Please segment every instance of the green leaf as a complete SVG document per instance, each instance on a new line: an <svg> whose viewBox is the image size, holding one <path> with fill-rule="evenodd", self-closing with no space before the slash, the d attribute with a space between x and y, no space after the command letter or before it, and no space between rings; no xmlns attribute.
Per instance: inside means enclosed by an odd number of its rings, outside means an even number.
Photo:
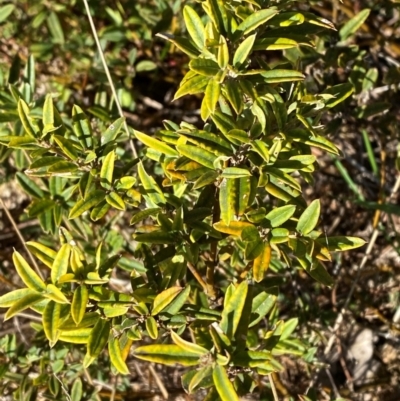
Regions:
<svg viewBox="0 0 400 401"><path fill-rule="evenodd" d="M260 282L264 279L265 275L266 272L269 266L271 258L271 248L268 242L264 242L263 247L263 249L259 256L254 260L253 265L253 278L256 282Z"/></svg>
<svg viewBox="0 0 400 401"><path fill-rule="evenodd" d="M73 139L68 139L59 135L53 135L52 137L66 156L70 158L70 159L74 161L78 158L78 154L77 149L81 148L80 147L80 146L77 142L72 140Z"/></svg>
<svg viewBox="0 0 400 401"><path fill-rule="evenodd" d="M60 331L59 340L70 343L77 344L84 344L88 343L89 337L93 330L93 328L79 328L79 329L64 331Z"/></svg>
<svg viewBox="0 0 400 401"><path fill-rule="evenodd" d="M134 130L134 134L138 140L145 144L147 146L155 150L168 156L178 156L178 154L174 149L162 142L157 139L156 139L138 131Z"/></svg>
<svg viewBox="0 0 400 401"><path fill-rule="evenodd" d="M248 59L248 57L251 51L255 40L256 34L255 34L246 38L239 46L236 50L233 59L233 64L235 68L240 68Z"/></svg>
<svg viewBox="0 0 400 401"><path fill-rule="evenodd" d="M287 320L284 324L280 340L284 340L288 338L289 338L296 328L298 324L298 318L294 318Z"/></svg>
<svg viewBox="0 0 400 401"><path fill-rule="evenodd" d="M28 213L29 217L36 217L46 211L53 209L56 205L56 204L53 200L49 199L43 199L41 200L34 200L31 204L28 209Z"/></svg>
<svg viewBox="0 0 400 401"><path fill-rule="evenodd" d="M157 363L161 363L167 365L180 364L184 366L193 366L199 363L199 353L188 352L175 344L155 344L153 345L149 345L141 346L137 348L133 351L135 357L144 360Z"/></svg>
<svg viewBox="0 0 400 401"><path fill-rule="evenodd" d="M51 268L53 264L55 258L57 254L57 252L50 248L49 248L42 244L36 242L30 241L29 240L26 244L31 253L47 266Z"/></svg>
<svg viewBox="0 0 400 401"><path fill-rule="evenodd" d="M69 260L71 251L71 246L68 244L64 244L59 251L56 256L52 265L51 270L51 277L52 283L56 284L59 278L67 273L69 264Z"/></svg>
<svg viewBox="0 0 400 401"><path fill-rule="evenodd" d="M125 119L124 117L120 117L111 124L109 126L103 135L102 134L101 142L103 145L108 143L116 139L119 133L124 125Z"/></svg>
<svg viewBox="0 0 400 401"><path fill-rule="evenodd" d="M307 235L314 229L318 222L320 214L320 200L316 199L306 208L300 217L297 224L296 229L299 232L303 235Z"/></svg>
<svg viewBox="0 0 400 401"><path fill-rule="evenodd" d="M165 196L155 181L154 178L148 175L143 166L141 162L138 165L138 172L141 183L151 201L156 205L164 205L166 202Z"/></svg>
<svg viewBox="0 0 400 401"><path fill-rule="evenodd" d="M15 5L13 4L7 4L1 7L0 8L0 23L1 23L7 20L7 18L11 15L15 8Z"/></svg>
<svg viewBox="0 0 400 401"><path fill-rule="evenodd" d="M345 251L363 246L367 242L362 239L357 237L345 236L333 236L335 237L319 238L316 241L323 246L328 248L332 252L341 251Z"/></svg>
<svg viewBox="0 0 400 401"><path fill-rule="evenodd" d="M236 31L239 31L241 35L246 35L254 30L258 27L266 22L278 13L279 11L275 9L270 8L270 9L259 10L255 12L251 12L249 16L245 20L241 22Z"/></svg>
<svg viewBox="0 0 400 401"><path fill-rule="evenodd" d="M214 113L216 105L219 99L221 87L220 83L216 80L214 79L210 79L205 91L205 95L203 100L204 101L209 112L210 113Z"/></svg>
<svg viewBox="0 0 400 401"><path fill-rule="evenodd" d="M209 351L205 348L194 343L186 341L176 334L175 332L171 331L171 338L173 342L183 350L194 354L198 354L199 357L206 355Z"/></svg>
<svg viewBox="0 0 400 401"><path fill-rule="evenodd" d="M29 116L30 111L28 106L23 99L19 99L18 104L18 113L21 121L25 130L28 135L36 139L39 135L40 131L39 125Z"/></svg>
<svg viewBox="0 0 400 401"><path fill-rule="evenodd" d="M88 290L86 286L82 284L77 288L74 292L73 298L71 306L71 315L76 325L79 325L85 315L87 305L89 297Z"/></svg>
<svg viewBox="0 0 400 401"><path fill-rule="evenodd" d="M61 305L51 300L50 300L46 306L44 310L43 317L43 326L45 334L50 343L51 348L57 342L59 334L58 332L58 328L60 321L60 317Z"/></svg>
<svg viewBox="0 0 400 401"><path fill-rule="evenodd" d="M110 192L106 197L105 199L108 204L115 208L119 210L125 210L126 208L125 203L121 197L115 192Z"/></svg>
<svg viewBox="0 0 400 401"><path fill-rule="evenodd" d="M70 396L71 396L71 401L80 401L82 400L83 392L83 388L82 381L80 377L79 377L75 379L73 383Z"/></svg>
<svg viewBox="0 0 400 401"><path fill-rule="evenodd" d="M105 192L101 190L93 190L93 191L89 193L85 199L82 199L78 201L70 211L69 215L69 219L74 219L78 217L86 211L100 203L105 197Z"/></svg>
<svg viewBox="0 0 400 401"><path fill-rule="evenodd" d="M133 215L130 221L131 226L132 225L137 223L151 216L156 217L161 210L160 208L149 208L138 212Z"/></svg>
<svg viewBox="0 0 400 401"><path fill-rule="evenodd" d="M271 225L271 227L278 227L280 226L292 217L296 209L296 205L284 205L286 206L279 207L272 210L264 217L269 220Z"/></svg>
<svg viewBox="0 0 400 401"><path fill-rule="evenodd" d="M16 175L17 180L21 187L30 195L35 198L40 198L44 197L44 193L42 189L31 179L24 174L20 172L17 172Z"/></svg>
<svg viewBox="0 0 400 401"><path fill-rule="evenodd" d="M221 315L221 319L220 326L223 331L228 337L229 339L233 339L236 331L239 325L240 320L242 317L242 312L245 305L248 289L248 285L247 281L242 281L235 289L233 293L224 307Z"/></svg>
<svg viewBox="0 0 400 401"><path fill-rule="evenodd" d="M184 8L183 13L186 28L193 41L197 47L201 51L205 44L205 30L201 19L196 12L190 7L186 5Z"/></svg>
<svg viewBox="0 0 400 401"><path fill-rule="evenodd" d="M50 173L57 175L58 174L64 176L71 176L73 172L75 172L78 168L78 167L75 163L67 161L60 161L58 162L53 164L48 168L47 172Z"/></svg>
<svg viewBox="0 0 400 401"><path fill-rule="evenodd" d="M243 99L243 95L239 86L236 81L231 80L229 80L225 82L224 83L223 89L225 89L224 93L223 93L232 106L236 113L236 114L240 114L242 112L244 104Z"/></svg>
<svg viewBox="0 0 400 401"><path fill-rule="evenodd" d="M94 221L97 221L104 217L104 216L109 210L111 206L105 201L101 201L98 205L93 208L90 214L90 218Z"/></svg>
<svg viewBox="0 0 400 401"><path fill-rule="evenodd" d="M7 293L1 296L0 297L0 308L5 308L10 307L15 303L24 297L28 295L34 294L38 294L36 291L29 288L21 288L23 289L18 289Z"/></svg>
<svg viewBox="0 0 400 401"><path fill-rule="evenodd" d="M354 90L354 86L350 83L342 83L344 84L339 84L324 90L321 94L322 95L331 95L335 97L325 100L325 106L328 108L332 108L342 102L347 98L353 94Z"/></svg>
<svg viewBox="0 0 400 401"><path fill-rule="evenodd" d="M221 70L217 62L214 61L210 59L200 58L196 58L192 60L191 60L189 64L189 68L193 71L199 74L204 76L213 77L217 75Z"/></svg>
<svg viewBox="0 0 400 401"><path fill-rule="evenodd" d="M46 290L46 285L42 280L36 273L29 265L19 252L14 251L13 256L13 261L18 274L27 287L40 292Z"/></svg>
<svg viewBox="0 0 400 401"><path fill-rule="evenodd" d="M104 188L108 190L110 190L112 186L113 182L113 176L115 160L115 152L111 150L104 159L102 165L100 173L100 185Z"/></svg>
<svg viewBox="0 0 400 401"><path fill-rule="evenodd" d="M218 53L217 58L219 67L223 70L226 68L229 63L229 50L225 37L221 35L219 41Z"/></svg>
<svg viewBox="0 0 400 401"><path fill-rule="evenodd" d="M101 352L104 348L108 340L110 332L111 324L109 320L99 319L91 331L88 340L87 351L87 355L92 358L96 358Z"/></svg>
<svg viewBox="0 0 400 401"><path fill-rule="evenodd" d="M218 32L222 34L228 33L228 18L223 0L207 0L202 3L203 8L206 12L210 18Z"/></svg>
<svg viewBox="0 0 400 401"><path fill-rule="evenodd" d="M215 223L214 222L213 227L218 231L227 234L236 236L240 236L243 230L244 229L248 227L252 226L252 224L247 222L241 221L232 221L228 224L222 221L219 222Z"/></svg>
<svg viewBox="0 0 400 401"><path fill-rule="evenodd" d="M156 297L153 302L153 306L151 314L153 316L157 315L170 305L173 301L179 294L182 290L182 288L180 287L171 287L159 293Z"/></svg>
<svg viewBox="0 0 400 401"><path fill-rule="evenodd" d="M223 170L221 175L220 176L224 178L229 178L231 179L245 177L251 176L251 174L249 170L243 168L235 167L228 167Z"/></svg>
<svg viewBox="0 0 400 401"><path fill-rule="evenodd" d="M220 215L221 219L225 224L229 225L232 220L233 222L235 215L235 210L237 195L236 190L235 179L224 178L220 185L219 195Z"/></svg>
<svg viewBox="0 0 400 401"><path fill-rule="evenodd" d="M186 285L183 291L180 292L168 306L163 309L163 313L166 313L173 316L176 315L185 303L190 294L191 289L190 285Z"/></svg>
<svg viewBox="0 0 400 401"><path fill-rule="evenodd" d="M228 375L224 366L216 365L213 371L213 381L219 395L222 401L239 401L239 398L235 390L233 385L229 379Z"/></svg>
<svg viewBox="0 0 400 401"><path fill-rule="evenodd" d="M89 120L86 115L80 107L74 104L72 112L73 126L74 131L80 142L84 148L92 148L93 144L93 137L92 128Z"/></svg>
<svg viewBox="0 0 400 401"><path fill-rule="evenodd" d="M4 320L7 320L22 311L40 302L44 299L43 295L37 292L33 292L26 295L19 299L15 302L12 305L5 315Z"/></svg>
<svg viewBox="0 0 400 401"><path fill-rule="evenodd" d="M250 321L249 328L254 326L260 322L269 312L275 304L277 297L275 294L268 293L264 291L253 298L252 305L252 312Z"/></svg>
<svg viewBox="0 0 400 401"><path fill-rule="evenodd" d="M174 96L174 100L175 100L185 95L189 94L191 95L199 93L203 93L210 79L209 77L195 74L194 76L187 80L182 81L178 90Z"/></svg>
<svg viewBox="0 0 400 401"><path fill-rule="evenodd" d="M157 33L156 36L158 36L169 41L175 45L179 49L190 57L196 57L200 54L199 53L198 49L195 47L191 41L185 38L175 36L175 35L164 33Z"/></svg>
<svg viewBox="0 0 400 401"><path fill-rule="evenodd" d="M155 340L157 339L159 334L158 330L158 326L156 320L151 316L147 318L145 324L147 332L151 339Z"/></svg>
<svg viewBox="0 0 400 401"><path fill-rule="evenodd" d="M340 29L339 34L340 37L342 41L345 40L356 32L364 23L368 17L371 11L371 10L367 8L368 9L364 9L344 24L344 26Z"/></svg>
<svg viewBox="0 0 400 401"><path fill-rule="evenodd" d="M111 334L109 338L108 344L108 348L110 359L112 364L118 372L125 375L130 373L129 369L126 364L123 358L120 345L120 341L115 337Z"/></svg>
<svg viewBox="0 0 400 401"><path fill-rule="evenodd" d="M292 70L280 69L273 69L275 70L271 70L265 71L260 74L263 78L265 82L270 84L273 83L290 82L297 81L301 81L305 79L305 75L300 72Z"/></svg>
<svg viewBox="0 0 400 401"><path fill-rule="evenodd" d="M47 19L47 23L50 33L52 37L52 42L58 44L63 45L65 41L64 34L60 21L57 15L54 11L51 11Z"/></svg>
<svg viewBox="0 0 400 401"><path fill-rule="evenodd" d="M153 232L141 234L136 234L134 235L134 239L138 242L157 244L175 244L179 239L174 233L161 231L153 231Z"/></svg>
<svg viewBox="0 0 400 401"><path fill-rule="evenodd" d="M66 304L70 303L69 301L61 290L53 284L48 284L47 287L46 292L45 294L46 298L50 299L57 303L62 304Z"/></svg>
<svg viewBox="0 0 400 401"><path fill-rule="evenodd" d="M215 182L218 177L219 177L219 173L215 171L209 171L199 177L195 182L193 186L193 189L198 189Z"/></svg>
<svg viewBox="0 0 400 401"><path fill-rule="evenodd" d="M214 163L217 157L212 153L204 149L195 146L189 145L178 145L176 148L181 155L186 157L210 169L215 170Z"/></svg>

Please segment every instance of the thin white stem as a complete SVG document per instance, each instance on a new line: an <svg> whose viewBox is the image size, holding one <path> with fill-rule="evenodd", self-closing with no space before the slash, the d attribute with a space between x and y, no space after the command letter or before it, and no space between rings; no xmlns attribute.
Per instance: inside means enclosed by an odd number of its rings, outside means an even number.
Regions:
<svg viewBox="0 0 400 401"><path fill-rule="evenodd" d="M279 397L276 389L275 384L273 380L272 374L268 374L269 381L271 386L272 394L273 392L274 401L279 401Z"/></svg>
<svg viewBox="0 0 400 401"><path fill-rule="evenodd" d="M87 14L89 23L97 46L98 50L109 84L111 88L114 99L119 113L121 117L125 117L113 82L113 81L105 58L93 20L91 15L89 6L87 0L83 0ZM137 152L130 134L126 119L124 119L124 128L129 138L130 146L133 154L136 159L137 156Z"/></svg>

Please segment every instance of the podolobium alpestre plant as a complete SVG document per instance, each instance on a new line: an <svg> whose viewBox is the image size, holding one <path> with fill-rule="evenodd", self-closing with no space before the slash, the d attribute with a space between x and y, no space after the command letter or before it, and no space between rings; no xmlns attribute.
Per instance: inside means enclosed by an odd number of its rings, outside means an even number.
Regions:
<svg viewBox="0 0 400 401"><path fill-rule="evenodd" d="M155 137L134 130L135 138L145 145L143 157L129 161L124 152L127 138L121 134L123 119L117 119L105 132L95 133L81 107L74 106L71 121L63 121L53 104L51 96L47 96L39 119L37 106L13 86L12 91L22 125L11 135L0 137L1 144L28 152L31 162L28 170L17 175L18 180L33 199L28 211L30 217L38 217L45 232L60 232L61 247L57 252L38 242L28 242L29 249L48 270L43 280L17 251L13 256L15 266L26 287L0 297L0 307L7 307L6 320L28 307L43 315L43 329L51 345L61 341L88 345L83 365L89 366L107 346L112 364L121 374L129 374L126 359L130 351L137 358L164 364L180 364L193 367L183 376L183 385L188 392L209 387L209 399L236 400L239 395L254 391L256 375L264 375L283 369L276 357L284 353L301 355L306 351L304 343L292 336L298 320L280 321L275 306L277 288L270 288L266 275L272 260L290 269L301 268L325 286L333 283L323 264L331 260L330 252L351 249L362 245L363 241L353 237L327 237L316 229L320 212L319 199L307 204L302 195L302 185L311 183L316 161L312 147L336 154L340 152L324 135L324 128L319 122L322 113L352 94L348 84L330 88L321 93L308 93L299 61L295 66L275 52L302 46L313 46L313 37L328 29L334 29L331 23L308 12L289 11L290 2L201 0L204 17L187 5L182 13L189 37L160 34L190 57L189 68L175 96L199 94L203 96L200 113L205 125L200 127L184 122L178 125L168 120ZM86 255L76 239L90 220L110 219L109 210L132 213L131 222L135 229L136 258L143 262L145 274L132 271L130 279L132 290L128 293L116 292L109 284L111 270L118 267L119 255L105 255L100 241L94 256ZM131 346L145 337L147 345ZM70 219L69 232L63 226L66 218ZM150 171L163 172L154 178Z"/></svg>

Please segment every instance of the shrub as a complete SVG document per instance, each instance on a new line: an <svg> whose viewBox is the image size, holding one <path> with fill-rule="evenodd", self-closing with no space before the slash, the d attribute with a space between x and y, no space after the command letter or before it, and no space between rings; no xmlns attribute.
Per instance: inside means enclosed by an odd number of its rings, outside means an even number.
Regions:
<svg viewBox="0 0 400 401"><path fill-rule="evenodd" d="M328 237L317 229L321 204L317 198L308 204L303 196L304 186L312 184L317 161L313 147L338 156L339 150L325 135L320 120L323 113L339 104L352 94L353 86L344 82L315 94L307 88L301 61L277 56L283 50L313 46L313 39L335 28L330 22L309 12L292 11L290 2L204 0L201 14L188 5L182 10L188 37L159 34L190 57L189 68L174 97L201 94L201 127L185 122L164 121L164 128L153 136L136 130L125 131L122 116L105 128L102 123L93 126L81 107L74 104L71 117L60 116L49 93L42 102L33 100L33 59L29 61L24 84L19 88L10 84L11 95L7 100L15 125L0 137L1 143L27 157L29 166L25 173L17 172L18 182L33 199L28 209L28 217L37 217L44 232L59 234L60 247L56 251L47 243L28 241L27 248L41 264L38 270L17 251L13 256L15 268L26 287L8 293L0 298L0 306L8 309L4 318L8 319L29 308L42 315L42 325L35 325L36 330L43 332L52 347L61 342L87 345L83 366L88 368L107 347L112 366L119 374L130 374L126 359L130 352L137 358L164 364L179 364L191 367L181 380L189 394L201 388L209 389L207 399L233 400L254 390L257 385L257 375L268 375L283 369L278 357L283 354L306 356L308 344L293 335L299 319L281 320L275 304L279 290L267 272L305 271L322 285L332 285L332 280L324 265L332 259L330 254L359 247L365 242L355 237ZM114 219L129 214L133 231L134 253L120 257L118 240L111 230ZM121 269L129 270L131 292L116 291L112 284L112 274L122 274ZM129 133L143 146L136 158L128 151Z"/></svg>

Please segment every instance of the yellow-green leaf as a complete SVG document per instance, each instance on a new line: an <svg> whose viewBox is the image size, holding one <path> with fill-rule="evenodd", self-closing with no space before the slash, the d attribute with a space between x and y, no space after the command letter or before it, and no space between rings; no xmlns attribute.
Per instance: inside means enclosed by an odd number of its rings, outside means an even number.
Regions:
<svg viewBox="0 0 400 401"><path fill-rule="evenodd" d="M115 208L119 210L125 210L126 206L125 207L125 203L121 197L115 192L110 192L106 197L105 199L108 204Z"/></svg>
<svg viewBox="0 0 400 401"><path fill-rule="evenodd" d="M264 9L249 13L251 14L245 19L244 19L237 28L237 31L240 31L241 35L245 35L255 30L259 26L266 22L279 12L278 10L272 8L268 9Z"/></svg>
<svg viewBox="0 0 400 401"><path fill-rule="evenodd" d="M299 232L303 235L307 235L314 229L318 222L320 214L320 200L316 199L306 208L300 217L297 224L296 229Z"/></svg>
<svg viewBox="0 0 400 401"><path fill-rule="evenodd" d="M221 366L217 364L214 368L213 373L213 381L217 391L222 401L239 401L239 398L230 380L226 371L225 367Z"/></svg>
<svg viewBox="0 0 400 401"><path fill-rule="evenodd" d="M163 291L157 295L153 302L153 307L151 315L154 316L161 312L164 309L175 299L182 290L182 287L172 287Z"/></svg>
<svg viewBox="0 0 400 401"><path fill-rule="evenodd" d="M44 299L43 295L37 292L32 292L28 294L19 299L15 302L12 305L5 315L4 320L6 320L12 317L22 311L40 302Z"/></svg>
<svg viewBox="0 0 400 401"><path fill-rule="evenodd" d="M193 41L197 47L201 51L205 44L205 30L201 19L197 13L189 6L185 6L183 12L184 19L187 30Z"/></svg>
<svg viewBox="0 0 400 401"><path fill-rule="evenodd" d="M105 157L103 161L100 173L100 185L104 188L108 190L110 190L112 186L113 182L113 177L115 158L115 152L111 151Z"/></svg>
<svg viewBox="0 0 400 401"><path fill-rule="evenodd" d="M88 341L88 346L87 353L90 357L95 358L99 355L104 348L108 340L110 332L111 325L110 321L103 319L99 319L93 328L89 336Z"/></svg>
<svg viewBox="0 0 400 401"><path fill-rule="evenodd" d="M48 298L52 300L57 303L63 304L67 304L70 303L62 291L53 284L48 284L47 287L47 291L45 294L46 298Z"/></svg>
<svg viewBox="0 0 400 401"><path fill-rule="evenodd" d="M29 265L19 252L14 251L13 256L13 261L18 274L27 287L31 289L35 290L39 292L46 290L46 285L42 280L36 273Z"/></svg>
<svg viewBox="0 0 400 401"><path fill-rule="evenodd" d="M224 178L220 185L219 196L220 212L221 220L228 226L232 220L233 222L235 215L236 195L236 183L235 179Z"/></svg>
<svg viewBox="0 0 400 401"><path fill-rule="evenodd" d="M278 207L270 211L270 212L264 217L270 221L271 227L278 227L280 226L292 217L296 209L296 205L284 205L286 206Z"/></svg>
<svg viewBox="0 0 400 401"><path fill-rule="evenodd" d="M239 325L240 320L242 317L242 312L245 305L248 289L248 285L247 281L243 281L236 287L229 299L224 306L221 316L221 320L220 325L223 332L227 335L229 339L233 338L237 329Z"/></svg>
<svg viewBox="0 0 400 401"><path fill-rule="evenodd" d="M73 126L74 131L80 142L85 148L91 148L93 144L93 137L92 128L89 120L86 115L80 107L74 104L72 112Z"/></svg>
<svg viewBox="0 0 400 401"><path fill-rule="evenodd" d="M58 328L60 321L60 317L61 305L51 300L49 301L44 310L43 317L43 326L45 334L50 343L51 348L57 342L59 335Z"/></svg>
<svg viewBox="0 0 400 401"><path fill-rule="evenodd" d="M218 54L217 56L218 64L221 69L225 69L229 63L229 50L225 37L221 35L219 41Z"/></svg>
<svg viewBox="0 0 400 401"><path fill-rule="evenodd" d="M85 315L87 305L89 297L88 288L84 285L80 285L74 292L71 308L71 315L76 325L79 325Z"/></svg>
<svg viewBox="0 0 400 401"><path fill-rule="evenodd" d="M109 338L108 344L108 348L110 359L112 364L118 372L125 375L130 373L130 372L122 356L120 345L120 341L111 334Z"/></svg>
<svg viewBox="0 0 400 401"><path fill-rule="evenodd" d="M0 297L0 308L6 308L10 307L15 303L27 295L35 294L39 294L37 292L29 288L21 288L23 289L18 289L7 293L1 296Z"/></svg>
<svg viewBox="0 0 400 401"><path fill-rule="evenodd" d="M138 168L138 172L141 183L151 201L156 205L164 205L166 202L165 196L155 181L154 178L148 175L143 166L142 163L139 163Z"/></svg>
<svg viewBox="0 0 400 401"><path fill-rule="evenodd" d="M57 254L57 252L50 248L44 245L37 242L32 241L28 241L26 244L31 253L47 266L51 268L53 264L55 258Z"/></svg>
<svg viewBox="0 0 400 401"><path fill-rule="evenodd" d="M207 108L210 113L214 113L216 105L218 101L221 87L219 82L218 81L214 79L210 79L208 85L207 85L203 102L205 102Z"/></svg>
<svg viewBox="0 0 400 401"><path fill-rule="evenodd" d="M157 139L149 136L141 132L134 130L134 134L138 140L145 144L147 146L159 152L169 156L178 156L178 152L177 152L172 148L164 143L165 142L160 141Z"/></svg>
<svg viewBox="0 0 400 401"><path fill-rule="evenodd" d="M240 237L241 234L244 228L253 226L252 225L252 224L247 222L241 221L232 221L228 224L222 221L216 223L214 223L213 227L218 231L223 233Z"/></svg>
<svg viewBox="0 0 400 401"><path fill-rule="evenodd" d="M71 139L68 139L62 136L58 135L53 135L52 137L67 157L68 156L71 160L75 161L78 157L78 154L77 149L81 147L76 142Z"/></svg>
<svg viewBox="0 0 400 401"><path fill-rule="evenodd" d="M354 34L364 23L368 17L371 11L370 9L366 8L361 11L356 15L344 24L342 28L340 29L339 34L341 40L345 40L350 36Z"/></svg>
<svg viewBox="0 0 400 401"><path fill-rule="evenodd" d="M178 335L175 332L171 331L171 338L173 342L183 350L184 350L191 353L196 354L200 357L207 354L209 351L205 348L201 346L191 342L189 342L183 339Z"/></svg>
<svg viewBox="0 0 400 401"><path fill-rule="evenodd" d="M69 215L69 219L74 219L78 217L86 211L100 203L105 197L105 192L101 190L94 190L89 193L85 199L82 199L77 202L71 210Z"/></svg>
<svg viewBox="0 0 400 401"><path fill-rule="evenodd" d="M27 134L34 138L38 137L39 133L40 133L40 129L37 123L29 115L30 111L28 106L23 99L19 99L18 104L18 113L23 126Z"/></svg>
<svg viewBox="0 0 400 401"><path fill-rule="evenodd" d="M189 352L174 344L155 344L153 345L147 345L139 347L134 350L134 356L140 359L152 362L168 365L180 364L184 366L191 366L199 364L199 355L196 353Z"/></svg>
<svg viewBox="0 0 400 401"><path fill-rule="evenodd" d="M64 331L60 331L59 338L59 340L71 343L78 344L86 344L93 329L91 328L79 328L79 329Z"/></svg>
<svg viewBox="0 0 400 401"><path fill-rule="evenodd" d="M236 50L233 59L233 64L235 68L240 68L248 59L248 57L252 49L255 39L256 35L255 34L246 38L239 46Z"/></svg>
<svg viewBox="0 0 400 401"><path fill-rule="evenodd" d="M271 258L271 249L270 245L266 242L263 244L263 248L259 256L254 260L253 265L253 279L257 282L259 282L263 280L265 276L265 274L269 266Z"/></svg>
<svg viewBox="0 0 400 401"><path fill-rule="evenodd" d="M185 156L194 161L210 169L215 170L214 163L217 157L212 153L204 149L195 146L189 145L178 145L176 148L181 155Z"/></svg>
<svg viewBox="0 0 400 401"><path fill-rule="evenodd" d="M199 74L204 76L213 77L217 75L220 70L218 63L210 59L200 58L194 58L189 64L189 68L193 71Z"/></svg>
<svg viewBox="0 0 400 401"><path fill-rule="evenodd" d="M265 71L260 74L264 79L265 82L270 84L271 83L290 82L297 81L301 81L305 79L305 75L300 72L292 70L278 69L273 69L275 70L271 70Z"/></svg>
<svg viewBox="0 0 400 401"><path fill-rule="evenodd" d="M357 237L345 236L335 236L333 237L329 237L317 238L317 242L326 247L332 252L341 251L345 251L363 246L367 242L362 239Z"/></svg>
<svg viewBox="0 0 400 401"><path fill-rule="evenodd" d="M58 279L62 276L66 274L68 269L71 250L71 246L68 244L64 244L59 251L56 256L52 265L51 270L51 279L54 284L57 283Z"/></svg>
<svg viewBox="0 0 400 401"><path fill-rule="evenodd" d="M146 329L151 339L156 340L158 337L158 328L157 323L153 317L151 316L147 318L145 323Z"/></svg>

